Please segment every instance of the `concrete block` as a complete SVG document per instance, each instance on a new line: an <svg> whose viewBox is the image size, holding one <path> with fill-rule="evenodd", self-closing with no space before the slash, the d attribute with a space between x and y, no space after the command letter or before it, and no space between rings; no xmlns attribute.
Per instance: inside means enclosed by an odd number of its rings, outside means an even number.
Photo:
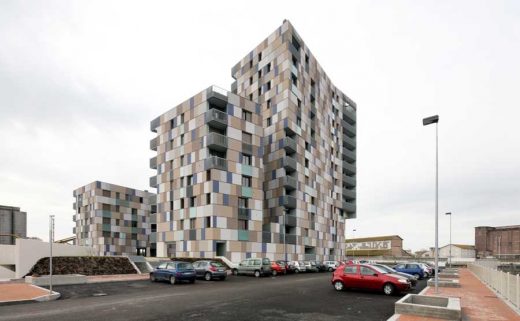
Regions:
<svg viewBox="0 0 520 321"><path fill-rule="evenodd" d="M58 285L79 284L83 284L87 283L87 279L85 275L75 274L69 274L67 275L53 275L52 278L53 285ZM31 284L39 286L48 286L50 283L50 277L47 275L37 277L29 276L25 277L25 282Z"/></svg>
<svg viewBox="0 0 520 321"><path fill-rule="evenodd" d="M448 320L461 320L462 315L460 302L460 298L445 297L431 296L412 294L408 294L395 303L395 314L404 314L443 319Z"/></svg>
<svg viewBox="0 0 520 321"><path fill-rule="evenodd" d="M460 280L451 278L453 279L445 278L447 279L439 278L439 281L438 286L441 287L456 287L456 288L460 287ZM432 278L427 281L427 285L431 287L433 287L435 286L435 282L434 278Z"/></svg>
<svg viewBox="0 0 520 321"><path fill-rule="evenodd" d="M448 278L453 279L457 279L459 278L459 274L458 273L454 273L440 272L439 274L439 278L443 278L447 279Z"/></svg>

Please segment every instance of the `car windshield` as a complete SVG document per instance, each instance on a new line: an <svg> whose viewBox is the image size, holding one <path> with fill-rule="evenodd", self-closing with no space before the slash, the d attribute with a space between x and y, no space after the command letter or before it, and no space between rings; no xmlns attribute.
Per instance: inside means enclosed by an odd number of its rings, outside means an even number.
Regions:
<svg viewBox="0 0 520 321"><path fill-rule="evenodd" d="M222 266L224 265L219 262L211 262L210 265L214 267L224 267Z"/></svg>

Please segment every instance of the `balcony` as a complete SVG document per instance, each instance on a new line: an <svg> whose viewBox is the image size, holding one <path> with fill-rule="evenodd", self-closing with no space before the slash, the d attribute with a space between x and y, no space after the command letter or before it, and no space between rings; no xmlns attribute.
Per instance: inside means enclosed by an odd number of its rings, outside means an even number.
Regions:
<svg viewBox="0 0 520 321"><path fill-rule="evenodd" d="M150 187L155 188L157 187L157 176L153 176L149 178L149 183Z"/></svg>
<svg viewBox="0 0 520 321"><path fill-rule="evenodd" d="M154 151L157 151L157 147L159 142L159 136L158 136L154 138L150 141L150 149Z"/></svg>
<svg viewBox="0 0 520 321"><path fill-rule="evenodd" d="M352 125L354 125L356 122L356 111L347 109L348 108L344 108L343 111L343 119Z"/></svg>
<svg viewBox="0 0 520 321"><path fill-rule="evenodd" d="M223 129L227 128L228 122L228 116L226 113L214 108L209 110L205 113L205 122L211 127L217 128L219 129Z"/></svg>
<svg viewBox="0 0 520 321"><path fill-rule="evenodd" d="M241 241L249 241L249 230L238 230L238 240Z"/></svg>
<svg viewBox="0 0 520 321"><path fill-rule="evenodd" d="M214 104L220 107L224 107L224 109L227 104L228 100L227 94L228 95L227 91L226 90L216 86L211 86L207 91L207 101L212 104Z"/></svg>
<svg viewBox="0 0 520 321"><path fill-rule="evenodd" d="M343 174L342 176L343 180L343 184L351 188L356 186L356 178Z"/></svg>
<svg viewBox="0 0 520 321"><path fill-rule="evenodd" d="M288 172L293 172L297 170L297 163L295 159L289 156L286 156L282 158L282 167Z"/></svg>
<svg viewBox="0 0 520 321"><path fill-rule="evenodd" d="M344 198L348 200L352 200L356 199L356 191L351 189L343 188L342 190L342 194Z"/></svg>
<svg viewBox="0 0 520 321"><path fill-rule="evenodd" d="M253 145L248 143L242 143L242 152L246 154L252 155L253 153Z"/></svg>
<svg viewBox="0 0 520 321"><path fill-rule="evenodd" d="M297 220L296 216L288 214L287 214L283 217L285 217L285 225L290 226L296 227L297 221Z"/></svg>
<svg viewBox="0 0 520 321"><path fill-rule="evenodd" d="M342 121L343 133L350 137L355 137L356 135L356 126L354 125L352 125L347 122L343 120Z"/></svg>
<svg viewBox="0 0 520 321"><path fill-rule="evenodd" d="M350 175L356 174L356 164L352 164L347 162L348 161L343 161L342 164L343 171Z"/></svg>
<svg viewBox="0 0 520 321"><path fill-rule="evenodd" d="M251 216L251 209L245 208L238 208L238 219L249 220Z"/></svg>
<svg viewBox="0 0 520 321"><path fill-rule="evenodd" d="M157 157L155 156L154 158L153 156L150 160L150 168L153 169L157 169Z"/></svg>
<svg viewBox="0 0 520 321"><path fill-rule="evenodd" d="M291 190L296 190L297 188L297 179L293 177L287 176L286 176L282 178L282 184L286 189Z"/></svg>
<svg viewBox="0 0 520 321"><path fill-rule="evenodd" d="M272 236L271 232L265 231L263 231L262 234L262 242L265 243L271 243L272 241L271 236Z"/></svg>
<svg viewBox="0 0 520 321"><path fill-rule="evenodd" d="M210 156L204 160L204 170L213 169L218 169L222 170L227 171L227 161L226 159L215 156Z"/></svg>
<svg viewBox="0 0 520 321"><path fill-rule="evenodd" d="M343 159L345 159L350 162L352 162L356 161L356 153L353 151L349 150L345 148L343 148L342 151Z"/></svg>
<svg viewBox="0 0 520 321"><path fill-rule="evenodd" d="M348 213L355 213L356 211L356 205L355 203L347 202L343 201L342 204L342 209Z"/></svg>
<svg viewBox="0 0 520 321"><path fill-rule="evenodd" d="M285 240L286 244L297 244L297 235L291 234L286 234L285 236Z"/></svg>
<svg viewBox="0 0 520 321"><path fill-rule="evenodd" d="M216 133L212 132L207 135L207 147L214 150L222 152L226 151L228 147L228 141L226 136Z"/></svg>
<svg viewBox="0 0 520 321"><path fill-rule="evenodd" d="M348 137L347 135L343 134L343 146L345 146L350 149L355 149L356 147L356 139L354 138Z"/></svg>
<svg viewBox="0 0 520 321"><path fill-rule="evenodd" d="M289 137L284 137L283 140L283 146L286 152L289 154L295 153L297 150L297 145L295 140Z"/></svg>
<svg viewBox="0 0 520 321"><path fill-rule="evenodd" d="M150 122L150 130L153 132L157 133L157 127L159 127L160 123L160 117L158 117L154 119Z"/></svg>
<svg viewBox="0 0 520 321"><path fill-rule="evenodd" d="M281 197L281 203L280 205L285 207L288 208L296 208L297 200L294 196L286 195L282 196Z"/></svg>

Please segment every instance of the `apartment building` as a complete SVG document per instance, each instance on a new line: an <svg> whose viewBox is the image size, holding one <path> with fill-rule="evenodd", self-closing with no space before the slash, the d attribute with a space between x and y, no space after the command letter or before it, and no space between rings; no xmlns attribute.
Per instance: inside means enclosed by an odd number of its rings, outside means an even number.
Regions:
<svg viewBox="0 0 520 321"><path fill-rule="evenodd" d="M301 38L287 20L280 27L232 68L233 83L231 93L212 86L153 120L150 129L158 135L151 141L151 149L158 153L150 162L150 167L158 172L150 178L150 185L157 188L157 255L202 257L225 256L234 261L250 257L266 256L272 259L340 259L345 253L345 219L356 218L356 104L332 83Z"/></svg>
<svg viewBox="0 0 520 321"><path fill-rule="evenodd" d="M0 244L4 244L11 245L15 244L16 238L25 238L27 233L27 216L26 212L22 212L19 207L16 207L0 205Z"/></svg>
<svg viewBox="0 0 520 321"><path fill-rule="evenodd" d="M260 104L264 130L264 190L265 194L264 231L271 232L270 242L278 242L280 233L285 236L290 258L309 259L338 259L344 252L344 239L345 219L356 218L356 104L333 84L293 26L286 20L277 30L244 57L232 69L232 75L235 80L231 90ZM278 224L283 224L280 231Z"/></svg>
<svg viewBox="0 0 520 321"><path fill-rule="evenodd" d="M76 245L92 246L98 255L151 255L156 254L149 238L152 229L153 211L155 207L150 204L155 202L155 194L148 192L103 182L96 181L72 191L75 201L73 205L75 212L73 218L75 225L73 232L76 236Z"/></svg>

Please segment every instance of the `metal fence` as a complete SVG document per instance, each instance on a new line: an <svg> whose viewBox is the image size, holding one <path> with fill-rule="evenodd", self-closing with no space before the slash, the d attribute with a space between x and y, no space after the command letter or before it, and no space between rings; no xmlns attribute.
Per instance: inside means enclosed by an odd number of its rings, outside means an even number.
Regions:
<svg viewBox="0 0 520 321"><path fill-rule="evenodd" d="M508 302L517 309L519 313L520 305L520 276L511 274L508 272L503 272L491 267L485 266L478 263L468 265L468 268L482 281L490 287L493 291L501 296L504 301Z"/></svg>

